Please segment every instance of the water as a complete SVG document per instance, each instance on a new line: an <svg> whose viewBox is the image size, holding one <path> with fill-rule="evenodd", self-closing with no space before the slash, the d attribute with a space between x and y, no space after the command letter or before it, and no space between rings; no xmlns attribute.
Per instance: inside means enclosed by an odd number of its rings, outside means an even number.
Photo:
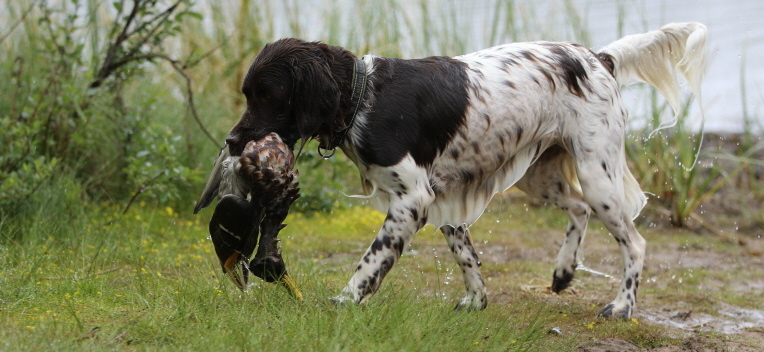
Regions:
<svg viewBox="0 0 764 352"><path fill-rule="evenodd" d="M641 32L645 29L655 29L666 23L695 21L704 23L708 28L708 68L703 87L703 97L706 116L706 130L721 132L741 132L744 128L744 111L741 83L744 76L746 87L746 96L748 113L754 120L754 127L760 132L764 130L764 68L761 64L761 59L764 55L764 28L758 24L764 12L764 2L756 0L744 0L733 2L706 0L676 0L672 1L646 1L629 12L624 21L624 34ZM575 1L584 8L588 5L588 28L592 34L593 47L598 48L612 41L617 30L617 2L602 0ZM697 115L697 109L693 109L693 114Z"/></svg>

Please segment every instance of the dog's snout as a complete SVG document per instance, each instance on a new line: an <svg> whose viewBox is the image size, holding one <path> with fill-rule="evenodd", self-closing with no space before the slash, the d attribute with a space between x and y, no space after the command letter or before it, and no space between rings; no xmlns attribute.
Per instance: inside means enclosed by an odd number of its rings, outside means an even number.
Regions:
<svg viewBox="0 0 764 352"><path fill-rule="evenodd" d="M240 139L239 135L234 133L230 133L225 140L226 144L230 146L235 146L239 144L240 140Z"/></svg>

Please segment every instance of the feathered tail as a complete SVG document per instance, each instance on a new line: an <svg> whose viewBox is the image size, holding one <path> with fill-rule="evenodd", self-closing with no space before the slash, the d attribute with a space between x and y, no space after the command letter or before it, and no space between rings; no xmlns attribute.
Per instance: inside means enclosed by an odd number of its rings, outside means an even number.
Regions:
<svg viewBox="0 0 764 352"><path fill-rule="evenodd" d="M677 72L686 80L692 93L702 107L700 100L700 87L705 68L706 35L707 31L706 26L700 23L673 23L664 26L660 29L641 34L629 35L612 43L601 49L600 53L610 55L614 65L614 76L619 85L624 85L639 81L649 84L665 97L674 112L672 120L661 123L657 130L674 126L682 112L682 107ZM646 198L637 181L624 162L624 187L627 211L632 217L636 217L646 203Z"/></svg>
<svg viewBox="0 0 764 352"><path fill-rule="evenodd" d="M700 23L674 23L668 24L657 30L641 34L629 35L606 46L600 52L611 56L614 64L614 75L619 85L624 85L638 81L642 81L656 88L667 100L674 112L673 120L661 124L660 129L674 126L682 110L677 73L681 74L687 82L692 93L696 99L700 99L700 87L705 69L705 59L707 31L706 26Z"/></svg>

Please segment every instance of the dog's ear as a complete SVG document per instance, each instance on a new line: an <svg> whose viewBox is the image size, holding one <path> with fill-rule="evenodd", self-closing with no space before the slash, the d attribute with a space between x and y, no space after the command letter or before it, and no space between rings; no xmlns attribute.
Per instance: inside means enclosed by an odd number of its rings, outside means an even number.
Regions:
<svg viewBox="0 0 764 352"><path fill-rule="evenodd" d="M340 93L338 85L332 74L329 62L322 53L302 62L293 63L293 81L292 104L295 104L294 111L298 130L301 138L305 141L323 134L331 135L335 127L339 112L340 98Z"/></svg>

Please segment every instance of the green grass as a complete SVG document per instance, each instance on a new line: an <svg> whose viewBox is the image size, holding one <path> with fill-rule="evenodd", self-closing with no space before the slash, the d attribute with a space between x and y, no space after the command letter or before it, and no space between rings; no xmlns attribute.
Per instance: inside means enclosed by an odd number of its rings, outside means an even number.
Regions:
<svg viewBox="0 0 764 352"><path fill-rule="evenodd" d="M259 283L245 293L238 291L219 271L201 217L185 221L170 208L158 209L140 205L124 216L107 206L88 215L74 228L64 225L51 231L48 236L17 242L3 241L2 300L0 344L11 350L38 350L51 347L55 350L108 349L128 346L143 350L229 349L256 350L376 350L383 346L388 350L463 350L476 347L488 350L533 350L545 333L538 307L531 310L495 310L474 314L455 313L451 309L454 299L444 300L430 294L421 294L423 287L413 287L400 277L392 278L384 291L371 303L363 306L337 307L329 304L329 298L338 292L352 264L325 259L329 256L362 248L360 239L369 240L371 222L357 221L361 210L375 221L381 216L364 208L354 208L341 215L345 226L334 227L337 221L327 224L326 217L303 219L299 216L292 218L294 231L284 233L285 254L296 279L304 289L306 300L300 304L274 285ZM359 235L349 235L355 247L320 246L342 240L338 236L348 228L354 222ZM324 236L316 234L330 228L335 229Z"/></svg>
<svg viewBox="0 0 764 352"><path fill-rule="evenodd" d="M676 333L642 320L616 321L594 317L596 312L612 297L614 284L608 279L581 272L574 284L575 293L556 295L544 293L565 223L562 213L552 208L528 206L525 199L512 196L497 199L473 230L490 296L489 308L482 312L466 313L451 310L462 294L462 279L440 234L431 227L422 229L377 294L367 305L335 307L329 299L341 290L384 216L363 206L341 208L331 214L293 215L286 220L289 225L281 234L284 256L306 299L297 303L280 287L258 281L243 294L221 273L205 228L209 211L193 218L184 210L138 204L122 216L121 207L108 204L89 205L67 222L45 223L50 214L42 212L35 215L37 236L13 237L14 227L3 223L0 309L0 344L7 350L108 350L124 348L138 350L270 350L330 351L343 350L436 351L453 350L567 351L602 338L621 338L646 348L678 342ZM701 281L732 275L736 280L750 278L748 274L700 269L689 273L681 267L670 268L671 273L647 267L646 276L667 280L666 275L684 275L685 285L677 288L645 282L641 292L647 307L692 301L698 312L713 312L715 303L725 301L745 307L742 294L731 289L697 292ZM588 240L588 263L598 269L617 274L620 261L616 245L599 223L593 222ZM675 242L693 250L706 243L690 232L670 233L661 240L656 231L644 230L649 240L656 240L658 246ZM708 249L731 254L736 250L731 244ZM560 327L562 335L548 334L552 327Z"/></svg>
<svg viewBox="0 0 764 352"><path fill-rule="evenodd" d="M567 351L603 338L622 338L645 348L682 342L682 333L639 319L624 322L599 319L594 314L616 294L612 280L581 272L573 284L574 291L559 296L545 293L566 221L560 211L526 204L527 200L513 196L499 197L472 229L489 292L489 309L472 314L451 310L463 293L462 278L440 234L430 226L419 232L374 299L364 306L336 307L327 302L342 289L385 216L341 197L340 192L357 193L355 170L341 154L325 162L309 147L300 159L303 194L280 236L289 270L303 290L305 301L297 304L279 287L259 282L243 294L221 273L205 228L211 211L193 217L189 205L200 188L219 145L209 142L189 112L183 76L164 60L127 69L110 90L86 91L112 38L111 2L85 1L41 2L11 0L0 18L10 25L0 34L0 86L10 94L0 95L0 134L7 142L0 162L0 350L262 350ZM342 10L330 5L321 10L323 28L309 28L299 2L240 0L236 6L222 6L213 1L182 8L198 11L205 21L183 20L164 40L143 48L173 51L191 81L200 120L220 142L243 110L240 80L262 45L275 39L278 12L283 10L291 36L324 41L360 53L406 57L463 54L472 42L459 2L450 1L437 8L430 1L422 0L410 8L431 15L420 18L400 1L359 1ZM649 242L648 253L664 247L695 257L714 252L725 266L692 268L666 260L667 266L646 266L638 312L674 308L717 315L719 303L754 309L764 298L759 290L729 283L759 282L755 272L742 265L760 252L689 231L651 227L647 222L640 229ZM497 1L490 20L481 26L489 44L541 39L587 41L586 13L567 0L540 18L531 2ZM599 223L593 222L586 240L587 265L615 276L621 271L618 247ZM635 149L641 153L647 146L656 155L668 155L669 146L638 140ZM60 139L44 138L40 131L51 125L72 127ZM746 190L760 194L760 181L750 178ZM560 327L562 335L547 334L552 327ZM618 19L632 9L624 4ZM57 30L50 30L42 19L50 20ZM695 142L682 145L694 152ZM160 170L172 170L159 180Z"/></svg>

